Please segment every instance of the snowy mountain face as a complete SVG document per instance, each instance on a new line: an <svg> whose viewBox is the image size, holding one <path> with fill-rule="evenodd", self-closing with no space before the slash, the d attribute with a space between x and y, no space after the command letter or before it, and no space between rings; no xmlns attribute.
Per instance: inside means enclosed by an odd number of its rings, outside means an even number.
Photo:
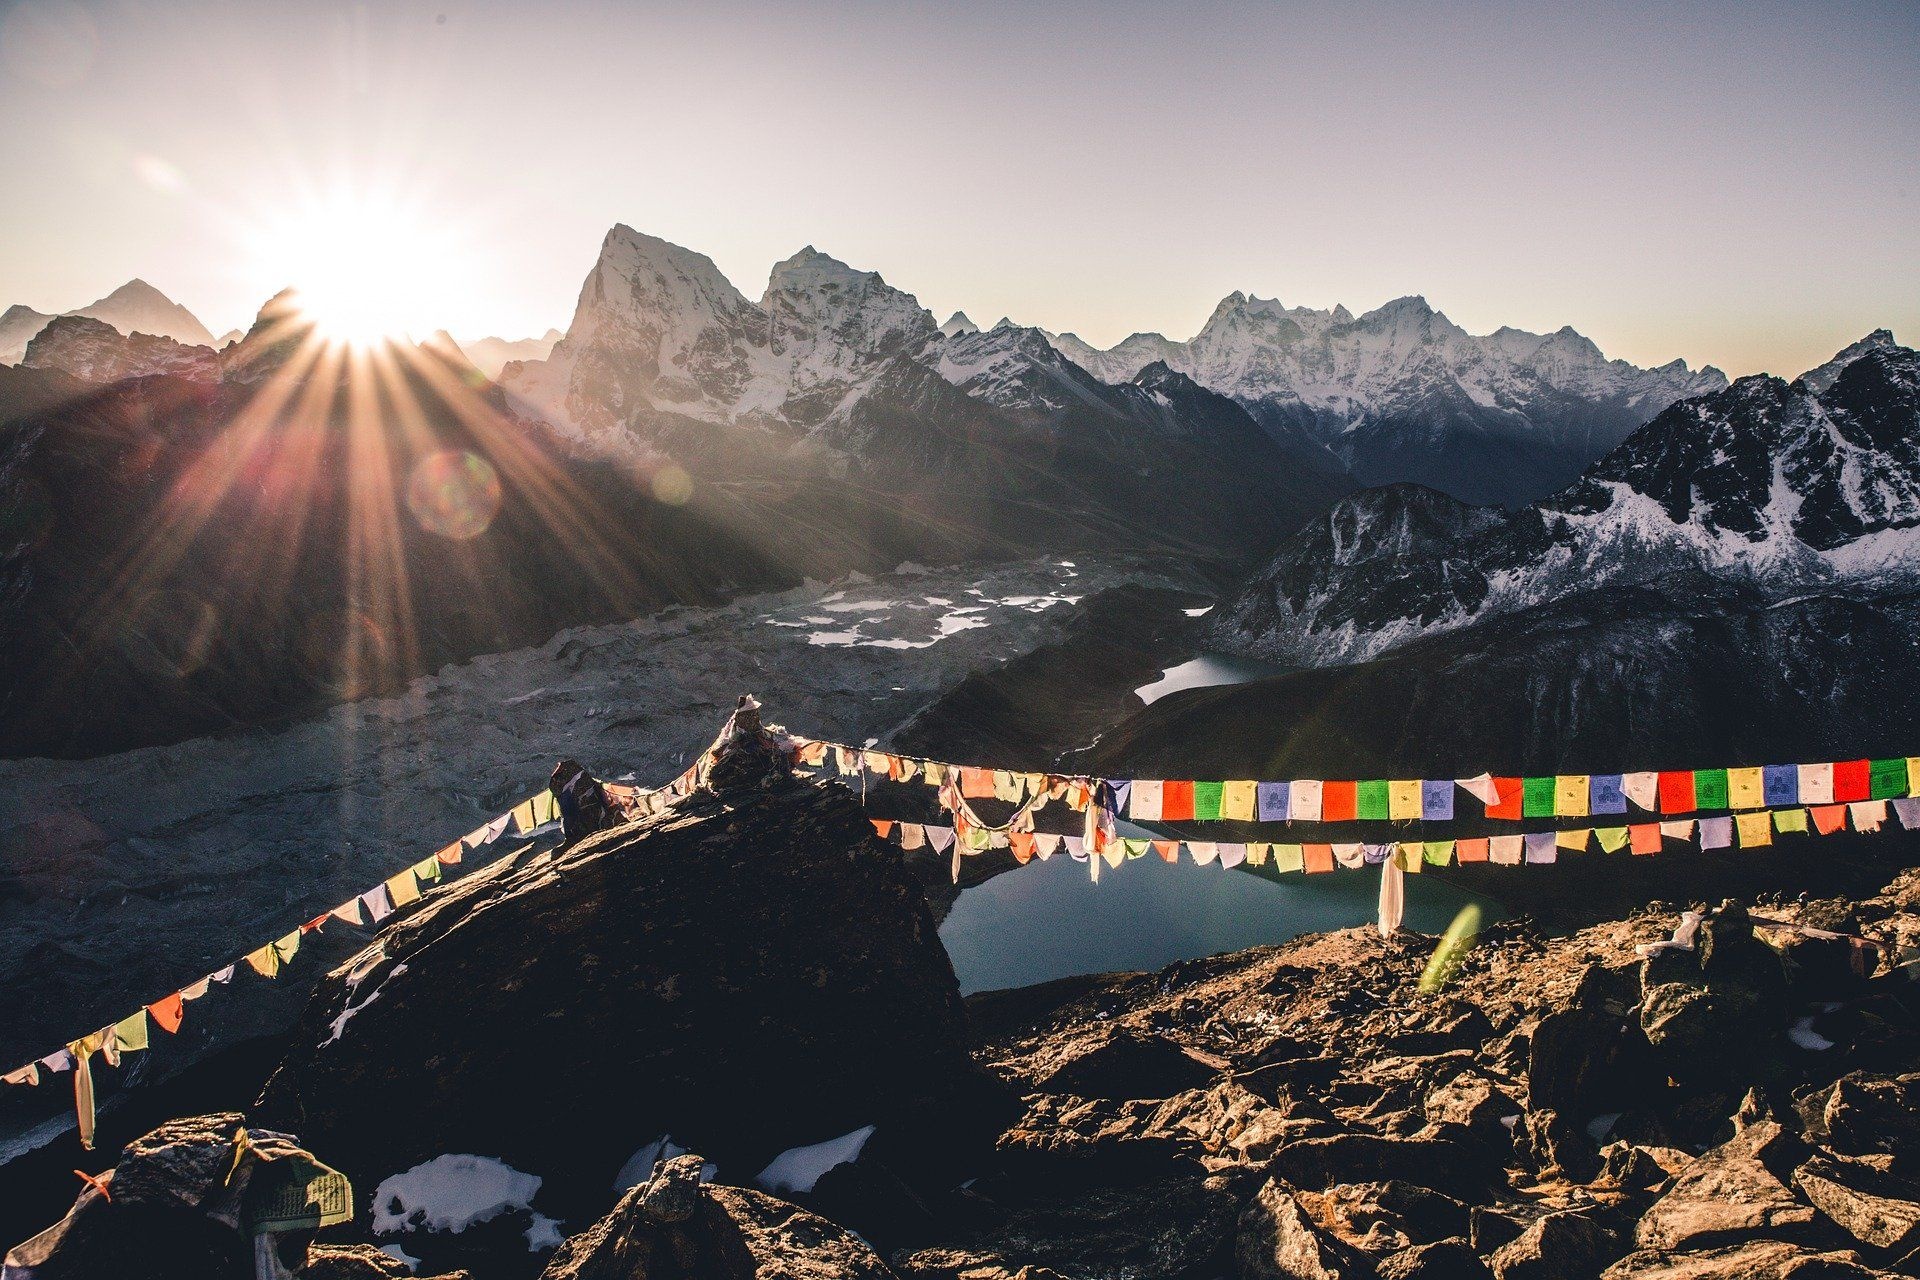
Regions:
<svg viewBox="0 0 1920 1280"><path fill-rule="evenodd" d="M126 336L105 322L74 314L54 318L28 343L21 363L22 367L57 370L87 382L106 383L163 373L202 382L218 382L221 375L220 361L211 347L188 345L144 332Z"/></svg>
<svg viewBox="0 0 1920 1280"><path fill-rule="evenodd" d="M1264 425L1306 431L1327 443L1364 483L1419 481L1469 501L1510 504L1547 493L1675 400L1723 389L1725 376L1710 367L1695 373L1678 361L1651 371L1605 358L1592 343L1569 328L1546 336L1505 328L1481 338L1469 334L1418 297L1401 298L1356 318L1343 307L1321 311L1235 293L1222 300L1197 336L1182 344L1155 334L1136 334L1107 351L1097 351L1069 333L1054 340L1064 355L1106 380L1118 380L1157 360L1243 403Z"/></svg>
<svg viewBox="0 0 1920 1280"><path fill-rule="evenodd" d="M1043 332L1003 321L984 331L960 315L943 327L909 294L810 247L776 265L758 302L747 300L705 256L618 225L607 235L566 334L546 360L508 364L498 380L508 411L547 428L574 452L641 462L664 454L694 473L736 480L746 473L783 485L822 474L974 522L994 510L1018 511L1024 527L998 531L1021 540L1149 538L1208 555L1262 545L1352 486L1339 462L1315 442L1299 452L1269 437L1239 404L1185 383L1180 393L1103 382L1062 355ZM1125 509L1153 510L1152 519L1127 519Z"/></svg>
<svg viewBox="0 0 1920 1280"><path fill-rule="evenodd" d="M1688 581L1720 583L1775 601L1810 592L1896 587L1920 582L1920 357L1914 351L1869 340L1822 391L1806 377L1790 385L1767 376L1745 377L1723 392L1678 403L1638 431L1565 490L1512 513L1469 507L1441 493L1405 485L1363 491L1287 541L1265 571L1218 614L1216 640L1233 649L1309 666L1364 660L1416 639L1549 605L1579 595Z"/></svg>
<svg viewBox="0 0 1920 1280"><path fill-rule="evenodd" d="M102 321L124 335L146 334L168 338L183 345L213 347L216 340L193 314L142 280L134 279L87 306L62 314ZM0 316L0 364L18 363L23 359L28 342L55 317L16 304Z"/></svg>
<svg viewBox="0 0 1920 1280"><path fill-rule="evenodd" d="M618 452L645 443L660 416L759 427L787 437L804 436L839 449L863 434L851 424L888 414L887 404L862 405L872 396L924 397L921 377L929 372L984 406L1032 422L1077 412L1126 417L1139 407L1136 400L1070 360L1044 332L1003 321L985 331L960 312L941 325L910 295L810 247L775 266L760 301L749 302L701 255L621 226L610 232L583 289L570 329L546 361L509 365L500 378L509 395L578 444Z"/></svg>

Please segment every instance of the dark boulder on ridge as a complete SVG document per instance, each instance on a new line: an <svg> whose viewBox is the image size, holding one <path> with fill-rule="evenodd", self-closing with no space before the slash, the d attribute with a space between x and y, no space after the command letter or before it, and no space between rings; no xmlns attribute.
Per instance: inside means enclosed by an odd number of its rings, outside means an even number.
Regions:
<svg viewBox="0 0 1920 1280"><path fill-rule="evenodd" d="M957 983L921 890L874 833L858 801L838 782L798 782L776 769L737 771L720 792L702 791L653 817L595 835L564 852L490 870L433 893L320 986L288 1053L260 1100L261 1117L307 1134L365 1186L441 1153L479 1152L545 1178L556 1204L599 1212L628 1157L664 1134L703 1152L733 1179L746 1179L779 1152L876 1124L888 1147L950 1151L958 1099L979 1096Z"/></svg>

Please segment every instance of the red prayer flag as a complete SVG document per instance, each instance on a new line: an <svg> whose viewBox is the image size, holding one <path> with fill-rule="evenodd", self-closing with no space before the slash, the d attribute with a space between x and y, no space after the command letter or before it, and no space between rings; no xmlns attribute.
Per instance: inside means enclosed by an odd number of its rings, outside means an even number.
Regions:
<svg viewBox="0 0 1920 1280"><path fill-rule="evenodd" d="M1341 781L1328 780L1323 783L1322 800L1322 820L1328 822L1346 821L1355 819L1357 815L1357 782L1351 780Z"/></svg>
<svg viewBox="0 0 1920 1280"><path fill-rule="evenodd" d="M1475 838L1456 841L1456 858L1459 863L1484 862L1488 861L1489 842L1487 838Z"/></svg>
<svg viewBox="0 0 1920 1280"><path fill-rule="evenodd" d="M1638 855L1658 854L1662 847L1662 839L1659 824L1632 824L1629 828L1631 853ZM1690 782L1690 775L1681 775L1688 777Z"/></svg>
<svg viewBox="0 0 1920 1280"><path fill-rule="evenodd" d="M1868 800L1870 796L1870 761L1863 759L1853 761L1835 762L1833 766L1833 800L1838 803Z"/></svg>
<svg viewBox="0 0 1920 1280"><path fill-rule="evenodd" d="M1194 785L1192 781L1166 780L1163 785L1162 802L1162 819L1168 821L1194 819Z"/></svg>
<svg viewBox="0 0 1920 1280"><path fill-rule="evenodd" d="M1658 787L1660 811L1666 813L1679 813L1692 812L1696 807L1694 776L1691 771L1662 771L1658 777Z"/></svg>
<svg viewBox="0 0 1920 1280"><path fill-rule="evenodd" d="M1496 777L1491 780L1497 797L1496 802L1485 807L1486 816L1498 819L1520 819L1523 815L1522 809L1524 792L1523 781L1518 777Z"/></svg>
<svg viewBox="0 0 1920 1280"><path fill-rule="evenodd" d="M1302 846L1305 873L1330 873L1335 868L1331 844L1306 844Z"/></svg>
<svg viewBox="0 0 1920 1280"><path fill-rule="evenodd" d="M169 1034L175 1034L183 1022L184 998L180 993L176 993L146 1007L153 1021Z"/></svg>

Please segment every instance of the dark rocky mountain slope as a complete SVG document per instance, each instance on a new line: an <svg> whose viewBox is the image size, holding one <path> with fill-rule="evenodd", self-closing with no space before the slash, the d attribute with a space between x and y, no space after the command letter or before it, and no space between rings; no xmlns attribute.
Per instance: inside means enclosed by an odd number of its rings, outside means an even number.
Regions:
<svg viewBox="0 0 1920 1280"><path fill-rule="evenodd" d="M1705 921L1691 949L1636 955L1675 927L1674 909L1657 905L1559 938L1514 921L1438 958L1435 938L1350 929L1138 974L1083 977L959 1001L921 898L841 784L786 781L748 752L717 769L723 787L572 849L431 892L324 986L261 1104L163 1126L115 1155L103 1186L83 1186L73 1215L30 1247L35 1280L67 1280L110 1258L121 1280L242 1280L254 1264L231 1215L236 1130L290 1122L318 1158L355 1173L354 1219L309 1248L296 1230L279 1248L306 1280L393 1276L369 1242L401 1248L425 1275L460 1269L476 1280L678 1277L854 1276L876 1280L1136 1280L1585 1276L1616 1280L1880 1278L1920 1273L1920 1023L1910 958L1920 941L1920 880L1911 872L1862 899L1729 904ZM797 1184L754 1173L765 1152L865 1122L877 1127L839 1154L787 1152ZM479 1147L511 1153L511 1167L460 1155L431 1183L375 1184L424 1156ZM497 1212L435 1231L446 1210L403 1202L429 1193ZM608 1169L627 1145L642 1149L617 1186ZM655 1142L659 1125L696 1146L683 1156Z"/></svg>

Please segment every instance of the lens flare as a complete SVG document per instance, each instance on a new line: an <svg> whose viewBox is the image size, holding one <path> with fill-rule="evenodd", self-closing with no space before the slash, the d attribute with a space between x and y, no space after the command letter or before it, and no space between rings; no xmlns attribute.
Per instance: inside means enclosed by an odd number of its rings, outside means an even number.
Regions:
<svg viewBox="0 0 1920 1280"><path fill-rule="evenodd" d="M1440 991L1452 980L1474 943L1482 923L1482 913L1479 905L1470 903L1460 910L1441 939L1426 967L1419 984L1419 990L1425 994Z"/></svg>
<svg viewBox="0 0 1920 1280"><path fill-rule="evenodd" d="M650 488L655 499L663 504L677 506L686 504L692 496L693 482L691 476L679 465L669 462L661 466L651 477Z"/></svg>
<svg viewBox="0 0 1920 1280"><path fill-rule="evenodd" d="M497 514L502 500L502 488L496 469L483 458L467 450L449 450L428 455L413 468L407 490L407 503L415 518L425 530L455 541L468 541L485 532Z"/></svg>

